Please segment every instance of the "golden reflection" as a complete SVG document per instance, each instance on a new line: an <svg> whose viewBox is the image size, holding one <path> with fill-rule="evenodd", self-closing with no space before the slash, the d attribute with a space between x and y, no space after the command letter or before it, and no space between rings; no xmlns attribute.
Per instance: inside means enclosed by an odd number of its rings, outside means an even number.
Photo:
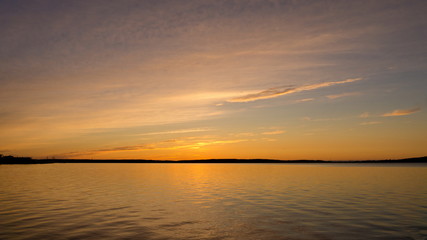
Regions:
<svg viewBox="0 0 427 240"><path fill-rule="evenodd" d="M377 226L386 226L399 234L410 226L419 226L424 214L427 174L427 168L406 165L402 167L395 166L351 164L139 164L51 164L26 166L7 166L0 168L2 189L5 194L0 195L6 213L0 220L1 224L11 220L30 225L36 221L37 230L47 231L61 229L67 234L72 234L69 223L78 226L79 231L106 231L112 234L129 233L129 225L140 233L141 229L148 229L168 239L178 236L183 239L218 236L226 236L231 239L267 239L292 238L296 233L303 239L319 239L316 234L326 232L332 237L346 238L349 232L372 231L378 236L384 232L377 232ZM38 224L44 220L49 224Z"/></svg>

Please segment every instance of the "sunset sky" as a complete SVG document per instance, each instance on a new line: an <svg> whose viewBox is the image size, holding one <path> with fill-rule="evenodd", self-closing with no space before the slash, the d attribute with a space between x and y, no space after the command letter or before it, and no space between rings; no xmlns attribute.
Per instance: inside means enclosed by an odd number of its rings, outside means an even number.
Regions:
<svg viewBox="0 0 427 240"><path fill-rule="evenodd" d="M155 159L257 158L347 160L381 159L423 156L427 154L427 0L297 1L198 1L173 0L131 1L4 0L0 2L0 154L38 158Z"/></svg>

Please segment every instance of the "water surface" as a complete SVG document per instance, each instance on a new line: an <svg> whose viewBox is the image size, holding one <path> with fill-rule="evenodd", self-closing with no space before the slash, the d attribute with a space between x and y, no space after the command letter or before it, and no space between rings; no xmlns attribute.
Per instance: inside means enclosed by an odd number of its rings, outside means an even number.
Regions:
<svg viewBox="0 0 427 240"><path fill-rule="evenodd" d="M38 165L0 165L0 239L217 239L391 239L427 239L427 165L359 164L42 164Z"/></svg>

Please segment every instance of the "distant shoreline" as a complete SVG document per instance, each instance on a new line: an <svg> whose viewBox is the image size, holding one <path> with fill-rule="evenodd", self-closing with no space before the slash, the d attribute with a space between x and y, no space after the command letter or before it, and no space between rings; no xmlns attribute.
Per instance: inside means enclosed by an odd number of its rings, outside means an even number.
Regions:
<svg viewBox="0 0 427 240"><path fill-rule="evenodd" d="M175 161L169 160L125 160L127 159L119 160L103 160L81 159L40 159L22 158L18 158L0 159L0 164L38 164L61 163L176 163L182 164L189 163L246 163L244 164L251 163L284 163L282 164L291 163L298 163L302 164L307 163L318 163L322 164L335 163L341 164L350 163L414 163L427 163L427 156L422 157L391 160L359 160L361 161L354 160L350 161L346 160L342 161L314 160L283 160L261 159L214 159L192 160L179 160Z"/></svg>

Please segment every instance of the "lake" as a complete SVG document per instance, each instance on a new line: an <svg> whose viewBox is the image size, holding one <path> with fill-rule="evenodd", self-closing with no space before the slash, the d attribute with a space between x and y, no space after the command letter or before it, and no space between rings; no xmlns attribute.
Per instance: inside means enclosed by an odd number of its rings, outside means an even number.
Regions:
<svg viewBox="0 0 427 240"><path fill-rule="evenodd" d="M94 164L68 164L0 165L0 239L150 239L257 239L289 239L322 239L427 239L427 165L419 164L199 164L148 164L102 163Z"/></svg>

